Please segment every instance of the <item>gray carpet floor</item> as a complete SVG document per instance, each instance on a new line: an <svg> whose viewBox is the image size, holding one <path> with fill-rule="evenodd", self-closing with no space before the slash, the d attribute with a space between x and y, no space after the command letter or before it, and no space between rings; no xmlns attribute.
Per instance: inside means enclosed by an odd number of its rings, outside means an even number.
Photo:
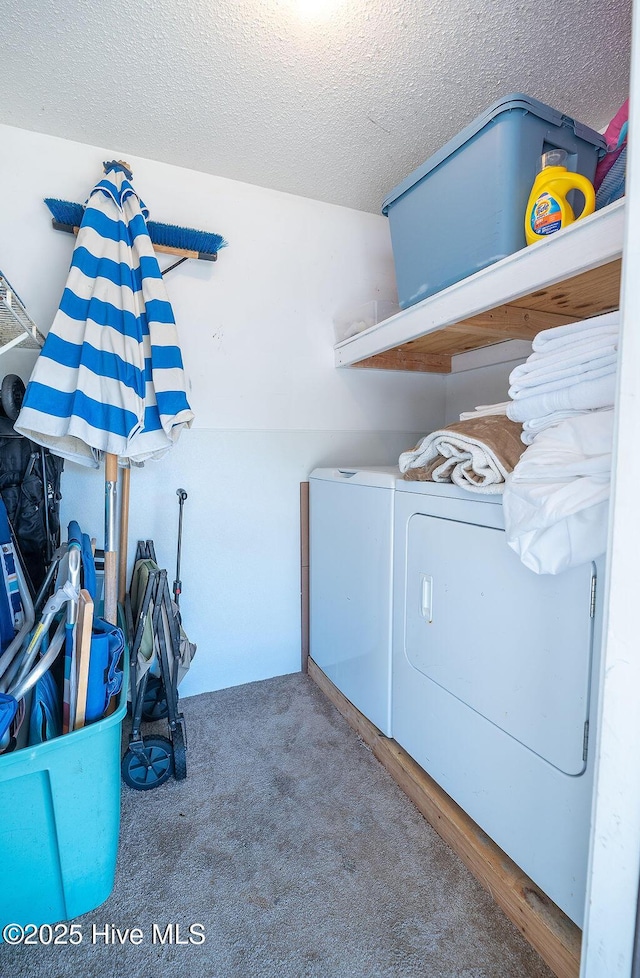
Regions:
<svg viewBox="0 0 640 978"><path fill-rule="evenodd" d="M76 947L0 947L1 976L109 978L324 978L552 978L549 970L458 859L432 829L310 679L297 674L182 700L187 727L189 772L186 782L171 781L147 793L123 787L121 841L116 882L111 898L98 909L78 919L85 939ZM88 940L92 925L142 929L141 945L108 946ZM179 940L188 942L190 925L201 924L206 938L201 944L163 945L153 941L154 923L163 933L168 924L179 925Z"/></svg>

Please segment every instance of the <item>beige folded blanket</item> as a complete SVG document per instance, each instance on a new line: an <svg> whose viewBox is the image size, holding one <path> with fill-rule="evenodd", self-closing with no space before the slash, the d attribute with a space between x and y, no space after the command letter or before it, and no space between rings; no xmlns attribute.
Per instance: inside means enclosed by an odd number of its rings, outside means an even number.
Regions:
<svg viewBox="0 0 640 978"><path fill-rule="evenodd" d="M506 476L512 471L525 449L521 439L522 425L514 422L502 415L489 415L453 423L422 438L415 448L400 455L399 467L405 479L417 481L451 482L464 488L483 493L501 493L504 489Z"/></svg>

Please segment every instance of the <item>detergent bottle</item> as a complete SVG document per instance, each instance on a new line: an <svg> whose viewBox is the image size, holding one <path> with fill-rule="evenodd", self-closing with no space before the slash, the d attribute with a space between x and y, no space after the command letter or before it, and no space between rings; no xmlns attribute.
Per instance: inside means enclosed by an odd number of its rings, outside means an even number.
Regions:
<svg viewBox="0 0 640 978"><path fill-rule="evenodd" d="M541 168L535 179L528 202L525 218L525 237L528 245L541 240L546 236L595 211L595 194L593 186L587 178L580 174L568 171L566 165L567 153L563 150L553 150L544 154L541 159ZM582 211L576 216L567 198L568 193L575 189L579 190L584 197L584 205Z"/></svg>

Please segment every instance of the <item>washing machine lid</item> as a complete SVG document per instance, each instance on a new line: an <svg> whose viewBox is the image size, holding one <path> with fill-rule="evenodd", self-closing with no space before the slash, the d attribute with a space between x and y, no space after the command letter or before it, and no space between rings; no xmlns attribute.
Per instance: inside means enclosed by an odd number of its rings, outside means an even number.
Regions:
<svg viewBox="0 0 640 978"><path fill-rule="evenodd" d="M361 467L342 466L333 468L316 468L311 473L310 478L315 480L393 489L400 476L399 468L391 466L377 466Z"/></svg>
<svg viewBox="0 0 640 978"><path fill-rule="evenodd" d="M404 479L400 477L396 485L396 492L408 492L442 498L450 498L502 506L502 493L489 494L463 488L451 483L437 483L430 481L424 482Z"/></svg>

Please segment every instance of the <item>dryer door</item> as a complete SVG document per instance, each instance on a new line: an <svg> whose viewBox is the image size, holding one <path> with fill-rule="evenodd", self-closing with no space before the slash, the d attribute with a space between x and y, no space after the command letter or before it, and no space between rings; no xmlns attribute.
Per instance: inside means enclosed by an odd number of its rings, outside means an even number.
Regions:
<svg viewBox="0 0 640 978"><path fill-rule="evenodd" d="M587 717L593 634L590 607L595 565L585 565L556 576L537 575L525 568L515 553L508 547L502 530L417 514L409 520L405 600L405 655L413 667L563 772L576 776L584 770L584 740Z"/></svg>

